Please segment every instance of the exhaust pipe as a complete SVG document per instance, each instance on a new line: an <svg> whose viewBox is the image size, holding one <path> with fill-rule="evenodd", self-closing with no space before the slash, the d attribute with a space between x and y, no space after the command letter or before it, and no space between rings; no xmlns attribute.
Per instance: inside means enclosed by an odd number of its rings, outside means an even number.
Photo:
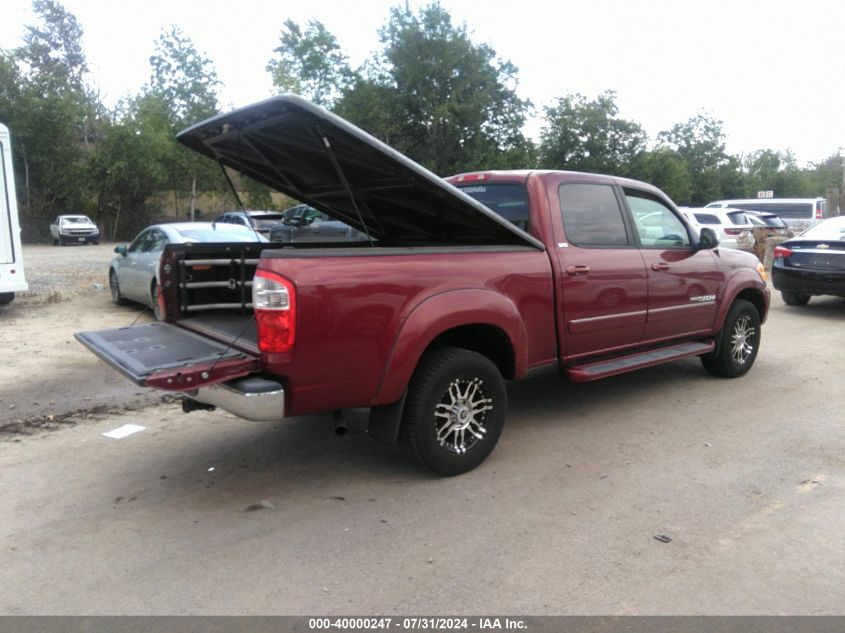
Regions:
<svg viewBox="0 0 845 633"><path fill-rule="evenodd" d="M342 412L341 410L334 410L332 413L334 421L334 431L335 435L340 436L344 436L348 432L348 428Z"/></svg>
<svg viewBox="0 0 845 633"><path fill-rule="evenodd" d="M187 397L182 397L182 407L183 413L188 413L192 411L199 410L213 411L217 408L213 405L211 405L200 402Z"/></svg>

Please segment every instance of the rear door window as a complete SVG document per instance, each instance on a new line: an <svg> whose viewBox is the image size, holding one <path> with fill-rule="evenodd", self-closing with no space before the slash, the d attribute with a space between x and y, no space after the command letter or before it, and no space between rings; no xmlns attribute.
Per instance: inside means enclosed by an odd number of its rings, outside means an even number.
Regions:
<svg viewBox="0 0 845 633"><path fill-rule="evenodd" d="M572 183L560 185L558 192L563 223L567 239L573 244L580 247L622 247L631 245L632 241L625 224L622 212L613 187L609 185Z"/></svg>

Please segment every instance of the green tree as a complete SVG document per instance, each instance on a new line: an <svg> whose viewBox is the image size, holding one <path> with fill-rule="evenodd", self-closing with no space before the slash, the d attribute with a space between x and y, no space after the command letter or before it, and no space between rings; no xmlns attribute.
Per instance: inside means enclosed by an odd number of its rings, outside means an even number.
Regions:
<svg viewBox="0 0 845 633"><path fill-rule="evenodd" d="M350 85L354 77L346 55L342 52L335 36L327 30L323 24L316 20L310 20L304 30L292 20L288 19L284 23L280 39L280 46L273 50L279 55L266 64L266 69L271 75L273 83L280 93L289 92L301 95L320 105L330 107Z"/></svg>
<svg viewBox="0 0 845 633"><path fill-rule="evenodd" d="M638 123L618 117L618 108L615 102L616 92L604 91L594 100L588 100L585 96L577 94L559 98L555 105L544 108L546 124L542 131L539 151L542 166L547 168L564 169L622 175L630 171L635 157L646 149L648 136Z"/></svg>
<svg viewBox="0 0 845 633"><path fill-rule="evenodd" d="M147 205L153 195L168 184L170 160L172 149L172 134L168 114L161 102L142 98L119 105L109 118L88 168L91 185L97 194L98 212L107 238L130 237L149 223L151 215Z"/></svg>
<svg viewBox="0 0 845 633"><path fill-rule="evenodd" d="M790 150L783 152L768 149L764 149L752 153L745 157L743 164L746 176L747 192L753 196L758 191L773 190L776 197L802 197L807 195L808 183L807 173L799 168L796 159Z"/></svg>
<svg viewBox="0 0 845 633"><path fill-rule="evenodd" d="M639 153L631 159L630 170L626 175L650 183L664 191L677 205L689 206L692 192L692 179L684 161L675 151L667 148L658 148L653 150Z"/></svg>
<svg viewBox="0 0 845 633"><path fill-rule="evenodd" d="M140 107L161 113L166 111L170 126L171 147L168 170L170 187L174 191L190 191L189 216L194 220L196 200L199 191L222 191L225 187L225 181L218 167L203 157L177 143L174 137L177 132L219 112L217 92L220 82L210 60L198 51L190 39L177 26L172 26L169 31L162 33L156 41L154 54L150 57L151 79L141 99L142 103ZM173 201L178 214L179 210L178 196Z"/></svg>
<svg viewBox="0 0 845 633"><path fill-rule="evenodd" d="M530 166L531 146L521 131L529 104L516 95L517 69L510 62L499 60L490 45L472 43L465 25L454 25L449 14L437 2L421 8L416 15L397 7L391 9L389 20L379 32L384 51L366 68L366 77L355 82L338 103L335 110L436 173L446 174L475 169Z"/></svg>
<svg viewBox="0 0 845 633"><path fill-rule="evenodd" d="M76 18L59 3L52 0L34 0L33 8L38 20L36 25L26 27L23 45L14 51L13 56L6 53L0 65L1 98L7 111L0 114L12 130L14 149L18 166L20 199L23 210L21 220L25 238L45 239L44 224L56 213L84 210L90 202L89 192L85 187L85 165L91 151L92 121L96 116L96 106L85 84L87 66L81 46L83 31Z"/></svg>
<svg viewBox="0 0 845 633"><path fill-rule="evenodd" d="M685 122L674 125L670 130L661 132L658 136L660 146L674 149L684 161L692 179L692 190L689 201L693 205L700 205L732 194L739 195L745 188L740 170L741 165L737 158L729 156L725 150L725 139L722 121L704 114L698 114Z"/></svg>

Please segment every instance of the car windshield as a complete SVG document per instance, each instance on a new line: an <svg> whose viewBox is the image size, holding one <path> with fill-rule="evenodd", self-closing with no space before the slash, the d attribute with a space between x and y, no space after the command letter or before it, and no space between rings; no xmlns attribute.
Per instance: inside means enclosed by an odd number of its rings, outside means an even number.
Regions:
<svg viewBox="0 0 845 633"><path fill-rule="evenodd" d="M86 216L67 216L61 218L61 224L92 224L91 220Z"/></svg>
<svg viewBox="0 0 845 633"><path fill-rule="evenodd" d="M800 234L801 239L822 240L845 241L845 215L840 217L832 218L825 220L811 227Z"/></svg>
<svg viewBox="0 0 845 633"><path fill-rule="evenodd" d="M185 242L252 242L267 241L264 237L248 229L233 228L219 223L214 229L210 228L192 228L179 230L179 232Z"/></svg>

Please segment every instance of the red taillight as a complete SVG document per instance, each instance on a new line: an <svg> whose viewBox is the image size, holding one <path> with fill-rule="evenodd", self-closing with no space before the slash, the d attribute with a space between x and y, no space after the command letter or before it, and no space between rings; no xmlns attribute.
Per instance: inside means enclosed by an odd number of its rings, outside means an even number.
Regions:
<svg viewBox="0 0 845 633"><path fill-rule="evenodd" d="M815 219L819 220L823 218L823 209L822 209L820 204L818 202L815 209Z"/></svg>
<svg viewBox="0 0 845 633"><path fill-rule="evenodd" d="M792 256L794 252L790 249L786 247L780 246L775 246L773 253L773 257L775 258L779 257L788 258Z"/></svg>
<svg viewBox="0 0 845 633"><path fill-rule="evenodd" d="M744 230L740 229L733 229L725 228L724 231L726 235L737 236L742 234Z"/></svg>
<svg viewBox="0 0 845 633"><path fill-rule="evenodd" d="M286 352L292 348L295 337L295 326L296 306L294 285L282 276L269 271L258 270L253 281L253 305L256 317L259 350L263 352L277 353Z"/></svg>

